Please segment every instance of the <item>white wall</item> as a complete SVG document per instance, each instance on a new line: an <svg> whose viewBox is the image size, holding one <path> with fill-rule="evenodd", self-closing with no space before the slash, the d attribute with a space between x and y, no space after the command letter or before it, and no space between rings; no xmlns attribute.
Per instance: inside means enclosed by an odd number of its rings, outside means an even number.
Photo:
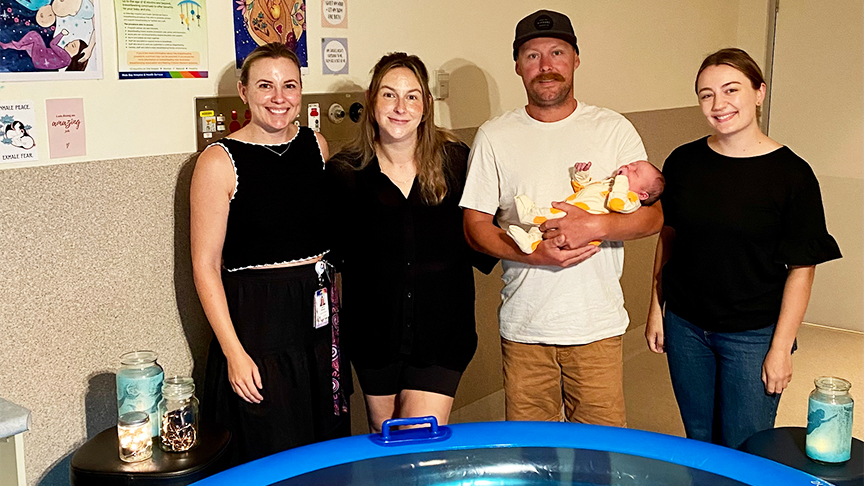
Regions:
<svg viewBox="0 0 864 486"><path fill-rule="evenodd" d="M843 259L820 265L817 270L810 306L805 319L810 322L860 331L864 330L864 276L864 159L864 6L860 0L836 0L829 2L811 2L804 0L782 0L778 14L773 84L770 106L770 136L785 144L810 163L820 182L829 230L838 242L844 255Z"/></svg>
<svg viewBox="0 0 864 486"><path fill-rule="evenodd" d="M451 72L451 100L440 104L440 123L455 128L477 126L491 116L525 103L524 92L514 72L510 49L516 22L542 5L511 0L481 1L438 0L431 2L389 0L351 0L348 5L348 29L322 29L320 18L320 0L309 0L307 7L310 75L303 81L306 92L323 92L367 85L369 68L387 51L402 50L420 55L432 70L443 66ZM3 100L32 99L37 107L37 138L43 163L69 162L188 152L194 152L193 97L234 93L232 1L214 0L209 1L210 79L176 79L118 80L113 1L100 1L105 79L88 81L4 83L0 96ZM541 6L570 14L582 50L582 64L577 73L577 94L590 103L607 106L622 112L695 105L691 87L693 73L704 53L736 41L738 0L654 0L649 2L568 0L550 0ZM44 103L45 98L84 97L88 142L88 156L48 161ZM348 37L351 75L321 76L319 40L323 37ZM4 163L0 168L15 167Z"/></svg>

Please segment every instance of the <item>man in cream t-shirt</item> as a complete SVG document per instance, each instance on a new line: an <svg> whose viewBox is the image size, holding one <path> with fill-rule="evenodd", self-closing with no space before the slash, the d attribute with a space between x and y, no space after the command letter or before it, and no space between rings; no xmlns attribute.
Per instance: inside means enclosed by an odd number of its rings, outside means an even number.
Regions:
<svg viewBox="0 0 864 486"><path fill-rule="evenodd" d="M618 113L576 100L573 95L573 74L579 64L578 45L568 16L543 9L519 21L513 46L517 74L522 78L529 104L484 123L477 133L471 153L467 181L460 205L465 209L466 238L475 249L502 258L504 286L499 316L504 366L506 414L508 420L558 420L562 401L568 421L619 426L625 426L623 391L622 337L628 323L619 281L623 266L623 241L656 233L662 224L662 211L659 206L644 207L631 214L591 215L570 205L554 203L568 215L543 224L546 238L532 254L524 254L500 228L519 223L514 197L523 193L535 201L561 201L572 193L567 177L569 168L577 161L592 162L591 173L596 179L611 176L619 166L647 158L640 138L630 123ZM604 240L600 247L587 244L593 240Z"/></svg>

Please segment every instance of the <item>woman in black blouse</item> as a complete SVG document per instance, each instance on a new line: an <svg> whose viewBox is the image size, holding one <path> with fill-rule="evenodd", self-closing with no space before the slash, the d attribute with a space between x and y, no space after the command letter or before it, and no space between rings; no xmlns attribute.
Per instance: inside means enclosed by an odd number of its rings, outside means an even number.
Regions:
<svg viewBox="0 0 864 486"><path fill-rule="evenodd" d="M336 256L343 259L343 343L352 361L365 396L369 424L372 431L379 432L384 419L433 415L443 424L447 422L458 383L476 348L472 253L463 237L462 212L458 205L466 175L468 148L446 131L435 126L427 70L418 57L397 52L383 57L374 67L361 126L361 135L352 145L332 158L326 167L337 206L335 223L341 233L337 238Z"/></svg>
<svg viewBox="0 0 864 486"><path fill-rule="evenodd" d="M295 208L319 208L327 201L324 192L324 165L328 152L326 140L319 134L293 123L302 106L300 64L295 54L278 42L257 47L243 63L237 90L251 113L251 123L206 148L197 159L190 190L191 220L191 246L194 280L202 306L215 335L210 347L202 401L202 418L225 426L232 434L228 460L233 466L287 449L351 434L347 398L340 386L337 322L318 322L313 307L313 299L324 283L316 270L326 268L322 259L330 248L327 233L305 234L295 228L314 226L321 214L311 209L299 212Z"/></svg>
<svg viewBox="0 0 864 486"><path fill-rule="evenodd" d="M741 49L724 49L706 57L697 75L696 90L701 108L713 130L713 135L679 147L666 160L663 170L667 186L662 198L665 221L655 256L655 275L646 333L650 350L667 354L673 387L688 437L736 448L755 432L773 427L780 395L792 378L792 358L797 332L804 317L817 264L841 257L836 243L827 231L818 183L809 165L792 151L761 133L757 120L767 87L757 64Z"/></svg>

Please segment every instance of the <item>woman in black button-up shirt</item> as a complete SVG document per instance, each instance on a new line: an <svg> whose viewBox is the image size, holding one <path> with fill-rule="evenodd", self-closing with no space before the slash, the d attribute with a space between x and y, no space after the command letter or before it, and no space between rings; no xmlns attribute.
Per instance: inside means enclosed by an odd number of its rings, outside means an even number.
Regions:
<svg viewBox="0 0 864 486"><path fill-rule="evenodd" d="M377 433L384 420L396 417L436 416L440 424L446 423L458 383L476 348L472 259L480 257L469 249L462 231L462 211L458 204L465 180L468 149L449 133L435 126L426 68L418 57L396 52L383 57L375 66L367 97L367 108L361 122L362 135L355 143L329 161L326 168L333 191L336 260L343 259L343 343L355 367L365 397L370 428ZM487 272L495 264L486 260Z"/></svg>

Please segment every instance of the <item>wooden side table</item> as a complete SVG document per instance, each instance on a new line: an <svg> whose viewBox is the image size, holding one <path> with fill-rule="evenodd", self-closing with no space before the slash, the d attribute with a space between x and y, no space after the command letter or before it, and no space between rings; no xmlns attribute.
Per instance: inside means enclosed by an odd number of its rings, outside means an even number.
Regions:
<svg viewBox="0 0 864 486"><path fill-rule="evenodd" d="M864 443L860 440L853 438L852 442L851 459L845 463L834 465L828 465L815 462L808 458L805 451L806 428L800 427L780 427L759 432L750 437L738 448L744 452L760 456L805 472L829 482L837 486L861 486L864 482Z"/></svg>
<svg viewBox="0 0 864 486"><path fill-rule="evenodd" d="M72 457L70 468L70 481L72 486L116 486L133 484L144 486L184 486L221 471L226 466L227 450L231 435L229 431L218 425L204 422L200 424L198 445L188 452L176 453L162 451L154 439L152 458L136 463L126 463L120 460L118 452L119 445L116 427L112 427L98 434L79 448Z"/></svg>

